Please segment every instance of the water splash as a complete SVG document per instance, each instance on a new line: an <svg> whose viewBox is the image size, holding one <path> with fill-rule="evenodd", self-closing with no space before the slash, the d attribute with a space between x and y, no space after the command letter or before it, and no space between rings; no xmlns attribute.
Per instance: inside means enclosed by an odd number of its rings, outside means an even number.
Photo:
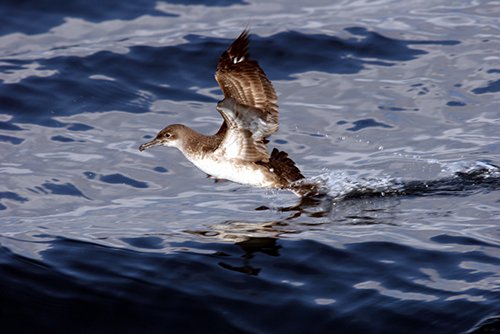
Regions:
<svg viewBox="0 0 500 334"><path fill-rule="evenodd" d="M336 200L369 197L379 197L405 195L417 196L432 195L440 195L444 193L460 196L469 194L467 191L500 189L500 167L494 165L488 162L483 161L469 162L461 161L452 163L440 163L443 167L442 171L445 175L443 177L433 180L416 180L406 181L401 178L393 178L389 176L380 178L368 178L351 175L346 171L330 171L313 177L302 182L314 183L319 185L321 189L321 194L328 196Z"/></svg>

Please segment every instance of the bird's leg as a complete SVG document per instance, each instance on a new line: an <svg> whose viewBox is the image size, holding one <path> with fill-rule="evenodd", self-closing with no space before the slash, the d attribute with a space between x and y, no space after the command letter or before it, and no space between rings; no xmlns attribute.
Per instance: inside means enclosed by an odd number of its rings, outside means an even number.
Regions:
<svg viewBox="0 0 500 334"><path fill-rule="evenodd" d="M225 179L221 179L208 174L207 173L207 178L213 179L214 181L214 183L222 183L228 181Z"/></svg>

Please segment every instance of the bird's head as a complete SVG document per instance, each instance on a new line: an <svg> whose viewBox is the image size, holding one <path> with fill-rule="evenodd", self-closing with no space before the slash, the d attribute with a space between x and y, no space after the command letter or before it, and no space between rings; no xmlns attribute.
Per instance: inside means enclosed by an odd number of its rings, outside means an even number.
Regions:
<svg viewBox="0 0 500 334"><path fill-rule="evenodd" d="M180 124L174 124L166 127L159 132L154 139L144 144L140 145L139 150L142 151L151 147L158 146L164 146L180 148L182 147L183 139L183 133L187 131L185 126Z"/></svg>

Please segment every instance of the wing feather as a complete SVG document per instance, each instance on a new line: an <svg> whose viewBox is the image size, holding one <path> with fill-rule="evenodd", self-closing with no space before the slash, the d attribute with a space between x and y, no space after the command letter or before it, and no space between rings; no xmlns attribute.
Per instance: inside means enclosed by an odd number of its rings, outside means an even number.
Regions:
<svg viewBox="0 0 500 334"><path fill-rule="evenodd" d="M271 121L275 123L274 131L265 134L268 136L278 130L278 113L277 96L272 84L256 61L249 59L248 44L248 30L245 30L230 46L221 56L216 70L215 77L225 97L234 99L239 104L256 108L273 115Z"/></svg>
<svg viewBox="0 0 500 334"><path fill-rule="evenodd" d="M248 32L246 29L229 47L221 56L215 74L215 78L226 98L218 103L217 109L224 118L224 122L219 130L218 135L224 135L220 148L227 158L234 158L246 161L256 162L260 161L267 162L270 157L266 145L266 138L278 130L278 113L277 96L272 84L256 61L249 59L248 44Z"/></svg>
<svg viewBox="0 0 500 334"><path fill-rule="evenodd" d="M224 138L221 144L225 152L226 157L231 158L238 158L242 160L255 162L258 161L269 161L269 155L267 150L265 137L267 133L273 133L278 125L272 122L273 115L256 108L239 104L233 98L227 98L217 104L217 109L224 119L228 129Z"/></svg>

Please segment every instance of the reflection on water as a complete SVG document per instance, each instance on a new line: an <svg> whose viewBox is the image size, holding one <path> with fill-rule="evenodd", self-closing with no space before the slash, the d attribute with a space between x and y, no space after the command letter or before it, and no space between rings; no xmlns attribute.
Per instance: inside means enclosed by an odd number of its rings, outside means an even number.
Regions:
<svg viewBox="0 0 500 334"><path fill-rule="evenodd" d="M352 1L275 2L226 0L216 1L142 1L130 2L3 1L0 5L3 21L0 30L0 288L2 330L66 333L78 328L91 333L162 332L166 329L190 332L243 333L269 332L418 333L494 332L498 328L499 230L498 124L499 67L495 57L500 45L495 3L466 1L455 7L448 2ZM250 50L273 82L280 98L280 131L270 138L272 146L288 151L309 179L322 181L327 195L300 199L286 192L247 188L230 182L213 183L172 149L139 154L137 146L166 124L183 122L204 133L213 133L221 123L214 106L221 96L213 75L219 55L248 22L252 29Z"/></svg>

